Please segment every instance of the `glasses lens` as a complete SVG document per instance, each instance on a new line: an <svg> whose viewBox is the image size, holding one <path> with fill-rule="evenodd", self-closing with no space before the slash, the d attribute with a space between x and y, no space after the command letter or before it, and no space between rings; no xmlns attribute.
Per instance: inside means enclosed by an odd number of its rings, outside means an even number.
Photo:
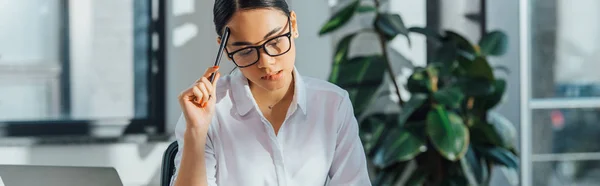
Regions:
<svg viewBox="0 0 600 186"><path fill-rule="evenodd" d="M290 38L285 35L271 39L264 44L264 48L268 55L275 56L281 55L289 51L290 47L291 47ZM251 65L256 62L259 58L258 48L251 47L253 48L248 48L238 51L233 54L233 61L239 66L247 66Z"/></svg>
<svg viewBox="0 0 600 186"><path fill-rule="evenodd" d="M255 48L247 48L237 52L233 55L233 59L235 63L239 66L246 66L251 64L258 60L258 56L257 49Z"/></svg>
<svg viewBox="0 0 600 186"><path fill-rule="evenodd" d="M284 35L276 38L274 38L266 43L265 46L266 51L268 54L273 56L280 55L286 52L290 49L291 45L290 41L288 37Z"/></svg>

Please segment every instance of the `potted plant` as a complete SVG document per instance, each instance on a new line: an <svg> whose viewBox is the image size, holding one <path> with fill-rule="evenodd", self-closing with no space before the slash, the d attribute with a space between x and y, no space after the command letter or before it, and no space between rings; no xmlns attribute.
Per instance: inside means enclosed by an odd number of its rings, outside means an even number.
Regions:
<svg viewBox="0 0 600 186"><path fill-rule="evenodd" d="M506 87L506 81L495 76L494 70L488 62L487 56L497 56L505 53L507 46L507 37L502 31L492 31L485 34L475 46L461 35L451 31L440 32L432 29L415 27L406 28L400 15L381 11L379 0L374 0L370 5L365 1L354 0L332 15L319 32L321 36L330 33L344 26L355 14L366 13L375 13L372 26L343 36L336 47L329 81L336 84L349 92L359 122L361 139L374 174L372 178L374 185L467 185L488 185L493 167L497 166L508 172L510 183L517 181L518 155L515 149L516 129L507 119L493 110L502 100ZM398 59L391 59L385 50L389 41L399 35L406 36L412 33L425 35L434 51L426 67L415 67L405 86L411 95L407 102L398 101L399 113L374 113L365 115L375 97L375 91L384 84L384 77L387 73L395 90L391 92L401 98L400 89L391 65ZM377 34L382 49L380 54L349 57L350 44L357 35L366 32Z"/></svg>

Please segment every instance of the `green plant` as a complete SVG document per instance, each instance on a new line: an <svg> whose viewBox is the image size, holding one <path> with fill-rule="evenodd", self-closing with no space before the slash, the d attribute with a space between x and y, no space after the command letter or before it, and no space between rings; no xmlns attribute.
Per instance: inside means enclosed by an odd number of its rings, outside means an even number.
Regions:
<svg viewBox="0 0 600 186"><path fill-rule="evenodd" d="M336 46L332 69L329 80L348 91L355 110L355 115L359 118L360 136L374 173L373 185L394 185L401 181L406 185L488 185L493 166L499 166L508 173L510 182L517 181L518 157L515 147L516 131L513 125L501 115L491 110L502 101L507 84L505 80L496 77L493 69L487 61L487 56L497 56L505 53L507 46L507 37L502 31L493 31L485 34L476 45L470 43L466 38L452 31L439 32L428 28L413 27L406 28L400 15L382 12L379 0L367 1L354 0L329 18L320 31L320 35L328 34L344 26L355 14L368 13L375 13L372 26L344 36ZM401 98L400 89L391 66L395 59L389 59L386 49L389 41L399 35L407 36L412 33L423 34L434 50L426 67L415 67L405 86L412 96L406 103L399 99L398 106L403 111L396 113L377 113L364 115L376 96L375 92L382 86L385 74L389 75L397 97ZM378 36L378 43L382 49L380 54L349 57L350 46L354 38L360 33L372 33ZM411 162L417 165L409 169ZM406 179L400 179L404 174Z"/></svg>

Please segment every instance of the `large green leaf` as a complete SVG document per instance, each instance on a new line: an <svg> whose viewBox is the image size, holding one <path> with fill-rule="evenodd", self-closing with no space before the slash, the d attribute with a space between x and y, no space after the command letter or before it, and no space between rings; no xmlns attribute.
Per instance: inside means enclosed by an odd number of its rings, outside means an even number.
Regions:
<svg viewBox="0 0 600 186"><path fill-rule="evenodd" d="M486 59L480 56L477 56L471 63L465 64L466 66L464 67L466 72L466 76L472 78L482 78L487 80L491 82L493 82L495 78L494 77L493 71L491 67Z"/></svg>
<svg viewBox="0 0 600 186"><path fill-rule="evenodd" d="M463 94L461 89L457 87L448 87L434 93L433 96L435 100L439 103L447 106L452 108L456 108L460 107L460 103L462 102L464 98L464 94Z"/></svg>
<svg viewBox="0 0 600 186"><path fill-rule="evenodd" d="M426 150L425 141L421 139L417 136L410 132L402 128L398 127L396 128L390 128L391 132L387 134L383 143L376 151L373 161L375 165L381 168L387 167L397 162L402 161L406 161L411 159L425 150Z"/></svg>
<svg viewBox="0 0 600 186"><path fill-rule="evenodd" d="M432 91L431 88L431 83L430 78L425 68L420 67L416 67L414 70L413 74L410 75L407 81L407 85L406 86L408 90L412 93L429 93Z"/></svg>
<svg viewBox="0 0 600 186"><path fill-rule="evenodd" d="M451 63L455 61L459 55L458 55L456 46L454 44L450 43L444 43L443 45L435 50L434 55L432 61L434 63L438 63L447 64Z"/></svg>
<svg viewBox="0 0 600 186"><path fill-rule="evenodd" d="M360 13L375 12L377 10L376 7L368 5L362 5L358 7L356 11Z"/></svg>
<svg viewBox="0 0 600 186"><path fill-rule="evenodd" d="M329 77L328 81L334 83L338 82L339 75L340 65L342 62L347 60L347 57L349 52L350 44L353 38L355 37L356 33L354 34L350 34L345 36L338 44L336 48L336 51L334 56L332 68Z"/></svg>
<svg viewBox="0 0 600 186"><path fill-rule="evenodd" d="M319 32L319 35L323 35L327 33L331 32L341 27L345 24L352 18L360 4L360 1L356 0L355 1L347 5L339 11L329 18L329 20L323 26Z"/></svg>
<svg viewBox="0 0 600 186"><path fill-rule="evenodd" d="M503 148L497 147L482 147L478 148L474 148L477 149L475 150L481 153L485 158L492 161L496 164L502 165L511 168L517 169L518 167L518 158L511 152Z"/></svg>
<svg viewBox="0 0 600 186"><path fill-rule="evenodd" d="M475 124L470 128L471 139L471 143L473 144L482 145L490 145L503 146L503 141L501 135L503 134L498 133L494 126L486 122L481 121L477 118L469 118L474 120Z"/></svg>
<svg viewBox="0 0 600 186"><path fill-rule="evenodd" d="M343 61L347 61L349 51L351 42L358 33L354 33L352 34L346 35L345 37L341 39L341 41L337 44L336 49L335 56L334 54L333 64L329 79L330 82L335 83L338 81L339 76L339 72L338 72L340 68L339 63L340 65Z"/></svg>
<svg viewBox="0 0 600 186"><path fill-rule="evenodd" d="M405 103L403 107L402 106L402 111L399 115L398 122L400 126L404 126L405 123L408 119L413 113L415 111L421 107L429 97L425 94L417 93L412 95L409 101Z"/></svg>
<svg viewBox="0 0 600 186"><path fill-rule="evenodd" d="M383 56L377 55L373 55L371 56L358 56L343 62L337 65L333 65L338 67L337 73L338 77L334 83L339 85L343 88L352 86L360 83L367 82L375 86L379 86L384 77L385 70L387 69Z"/></svg>
<svg viewBox="0 0 600 186"><path fill-rule="evenodd" d="M461 166L471 185L488 185L489 175L487 164L485 161L476 154L471 146L467 152L464 158L460 160L461 162Z"/></svg>
<svg viewBox="0 0 600 186"><path fill-rule="evenodd" d="M434 29L427 27L411 27L409 28L408 29L409 33L411 32L421 34L425 36L428 42L427 41L428 46L437 47L442 44L443 36L435 29ZM457 53L455 52L453 51L453 53Z"/></svg>
<svg viewBox="0 0 600 186"><path fill-rule="evenodd" d="M388 115L384 114L378 114L374 114L370 115L365 118L360 122L360 127L359 136L363 144L366 153L371 151L386 128L386 124Z"/></svg>
<svg viewBox="0 0 600 186"><path fill-rule="evenodd" d="M412 27L408 29L410 31L408 32L413 32L422 34L428 38L426 39L431 39L435 41L439 42L442 38L441 34L434 29L426 27Z"/></svg>
<svg viewBox="0 0 600 186"><path fill-rule="evenodd" d="M448 31L445 31L445 40L450 42L456 45L458 54L468 58L468 59L472 59L475 55L477 57L476 50L471 42L469 42L466 38L455 32L446 30Z"/></svg>
<svg viewBox="0 0 600 186"><path fill-rule="evenodd" d="M495 89L491 82L490 83L487 79L479 78L458 78L457 83L458 86L462 89L464 94L469 97L474 96L486 96L494 92Z"/></svg>
<svg viewBox="0 0 600 186"><path fill-rule="evenodd" d="M516 128L515 127L512 122L510 122L507 118L500 114L496 112L489 112L488 115L488 122L493 126L494 130L498 136L500 141L500 146L501 146L508 149L513 148L516 142L517 134Z"/></svg>
<svg viewBox="0 0 600 186"><path fill-rule="evenodd" d="M355 87L347 88L344 89L348 91L348 92L354 108L354 114L357 116L361 115L369 106L373 100L374 96L372 96L376 93L377 87L367 84L360 84Z"/></svg>
<svg viewBox="0 0 600 186"><path fill-rule="evenodd" d="M396 113L391 114L385 113L378 113L376 114L372 114L366 117L364 121L368 121L367 119L371 120L374 124L379 125L383 125L383 130L379 131L381 129L375 129L379 132L373 134L369 143L370 147L371 145L370 151L366 151L367 156L372 157L377 151L385 142L386 138L393 130L388 129L395 128L399 128L396 123L397 123L398 114ZM369 129L363 124L361 130Z"/></svg>
<svg viewBox="0 0 600 186"><path fill-rule="evenodd" d="M480 109L482 111L486 111L491 109L498 105L501 101L504 95L506 88L506 81L503 79L496 79L493 84L494 88L493 92L489 95L476 97L475 104L474 108Z"/></svg>
<svg viewBox="0 0 600 186"><path fill-rule="evenodd" d="M443 157L451 161L455 161L462 158L467 151L469 143L469 133L461 118L456 114L451 112L447 112L446 109L439 105L434 107L427 115L427 133L433 145L440 153Z"/></svg>
<svg viewBox="0 0 600 186"><path fill-rule="evenodd" d="M356 113L362 113L368 106L371 102L374 96L376 91L383 81L386 68L385 61L382 56L376 55L372 56L361 56L353 58L347 61L344 61L338 64L334 64L331 76L339 77L331 81L349 92L349 95Z"/></svg>
<svg viewBox="0 0 600 186"><path fill-rule="evenodd" d="M402 19L399 14L380 13L375 21L375 28L381 32L386 38L386 39L390 40L392 39L399 34L406 36L408 39L408 35L409 31L405 26ZM409 46L410 44L410 39L409 41Z"/></svg>
<svg viewBox="0 0 600 186"><path fill-rule="evenodd" d="M485 34L479 42L479 44L482 55L489 55L496 56L505 54L507 50L508 46L508 37L504 32L498 31L497 30Z"/></svg>
<svg viewBox="0 0 600 186"><path fill-rule="evenodd" d="M459 77L466 77L467 71L467 67L471 64L473 60L468 59L463 56L457 56L455 60L456 66L457 67L453 69L453 75Z"/></svg>

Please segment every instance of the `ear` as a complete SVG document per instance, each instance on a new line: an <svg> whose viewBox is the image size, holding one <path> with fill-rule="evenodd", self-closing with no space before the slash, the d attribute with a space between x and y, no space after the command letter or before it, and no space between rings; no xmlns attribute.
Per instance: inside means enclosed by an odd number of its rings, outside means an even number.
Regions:
<svg viewBox="0 0 600 186"><path fill-rule="evenodd" d="M293 33L292 35L294 38L298 38L299 36L297 20L296 13L293 11L291 11L290 14L290 21L292 25L292 29Z"/></svg>

